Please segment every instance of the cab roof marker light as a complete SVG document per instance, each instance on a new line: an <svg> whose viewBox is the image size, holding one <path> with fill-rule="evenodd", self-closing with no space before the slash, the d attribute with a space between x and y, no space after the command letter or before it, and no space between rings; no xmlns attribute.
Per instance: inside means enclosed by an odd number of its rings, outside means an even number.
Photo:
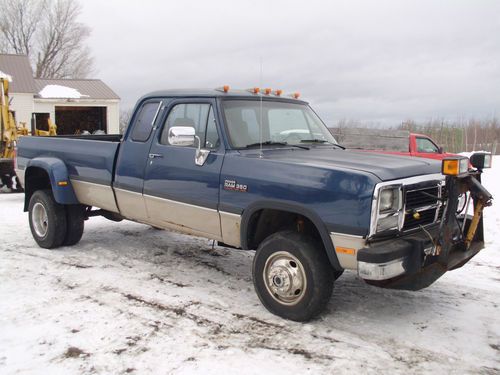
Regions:
<svg viewBox="0 0 500 375"><path fill-rule="evenodd" d="M270 95L272 91L272 89L270 88L266 88L264 91L265 95Z"/></svg>
<svg viewBox="0 0 500 375"><path fill-rule="evenodd" d="M247 89L247 91L252 93L254 94L258 94L260 92L260 88L258 87L252 87L254 88Z"/></svg>
<svg viewBox="0 0 500 375"><path fill-rule="evenodd" d="M299 92L295 92L290 95L290 96L295 99L298 99L300 97L300 93Z"/></svg>
<svg viewBox="0 0 500 375"><path fill-rule="evenodd" d="M223 86L215 89L218 91L220 91L226 93L230 90L230 86L229 85L225 85Z"/></svg>
<svg viewBox="0 0 500 375"><path fill-rule="evenodd" d="M276 89L278 90L275 90L274 94L277 96L281 96L283 92L284 91L280 89Z"/></svg>

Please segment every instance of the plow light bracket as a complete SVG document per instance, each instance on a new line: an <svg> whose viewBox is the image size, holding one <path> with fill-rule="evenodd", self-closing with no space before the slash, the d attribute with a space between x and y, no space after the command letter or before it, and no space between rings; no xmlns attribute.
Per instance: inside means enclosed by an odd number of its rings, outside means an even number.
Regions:
<svg viewBox="0 0 500 375"><path fill-rule="evenodd" d="M452 176L463 176L468 173L469 159L466 157L454 156L452 157L448 157L442 160L442 166L441 171L443 175Z"/></svg>

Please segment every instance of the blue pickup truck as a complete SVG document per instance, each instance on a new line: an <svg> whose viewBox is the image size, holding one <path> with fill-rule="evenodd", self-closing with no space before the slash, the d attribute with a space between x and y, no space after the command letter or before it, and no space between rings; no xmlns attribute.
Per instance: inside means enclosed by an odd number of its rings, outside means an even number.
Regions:
<svg viewBox="0 0 500 375"><path fill-rule="evenodd" d="M383 287L417 290L428 286L448 270L461 266L483 247L481 208L490 205L491 197L479 182L482 168L487 167L492 158L483 154L473 171L468 166L468 159L455 158L442 163L434 160L351 151L339 145L307 102L277 93L225 89L217 90L172 90L151 93L139 99L125 135L22 137L17 146L16 171L25 190L25 211L29 211L29 223L34 239L43 249L74 245L81 239L86 218L99 215L115 221L125 219L215 240L222 246L256 251L252 270L255 289L264 306L273 313L288 319L305 321L320 313L330 298L334 282L345 269L355 270L364 281ZM458 197L465 194L476 208L477 215L459 214Z"/></svg>

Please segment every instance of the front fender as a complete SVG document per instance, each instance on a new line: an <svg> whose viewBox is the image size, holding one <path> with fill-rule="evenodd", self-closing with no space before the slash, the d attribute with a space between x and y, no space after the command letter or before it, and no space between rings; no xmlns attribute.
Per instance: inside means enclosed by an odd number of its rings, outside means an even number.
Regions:
<svg viewBox="0 0 500 375"><path fill-rule="evenodd" d="M37 188L35 187L29 186L30 182L30 171L34 171L36 169L43 169L48 175L52 191L56 202L62 204L77 204L79 203L70 181L67 168L63 161L57 158L49 157L38 157L33 159L32 159L27 163L25 175L25 189L27 192Z"/></svg>
<svg viewBox="0 0 500 375"><path fill-rule="evenodd" d="M241 244L243 249L248 249L248 229L251 217L256 212L262 209L272 209L299 214L307 218L314 224L320 235L328 257L333 268L337 270L342 270L335 251L329 232L326 226L319 216L313 211L303 206L275 200L260 200L249 205L244 211L242 217L240 234Z"/></svg>

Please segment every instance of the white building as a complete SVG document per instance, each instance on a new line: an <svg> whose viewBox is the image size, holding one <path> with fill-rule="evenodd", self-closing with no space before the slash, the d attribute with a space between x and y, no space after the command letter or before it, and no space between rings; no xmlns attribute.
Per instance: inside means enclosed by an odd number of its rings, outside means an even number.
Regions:
<svg viewBox="0 0 500 375"><path fill-rule="evenodd" d="M25 123L28 128L35 126L39 129L46 130L48 117L57 125L57 134L77 134L85 130L92 132L103 129L107 134L119 134L119 107L120 99L103 81L96 79L34 79L32 70L28 57L24 55L12 55L0 54L0 70L12 76L9 92L11 107L15 114L16 121Z"/></svg>

